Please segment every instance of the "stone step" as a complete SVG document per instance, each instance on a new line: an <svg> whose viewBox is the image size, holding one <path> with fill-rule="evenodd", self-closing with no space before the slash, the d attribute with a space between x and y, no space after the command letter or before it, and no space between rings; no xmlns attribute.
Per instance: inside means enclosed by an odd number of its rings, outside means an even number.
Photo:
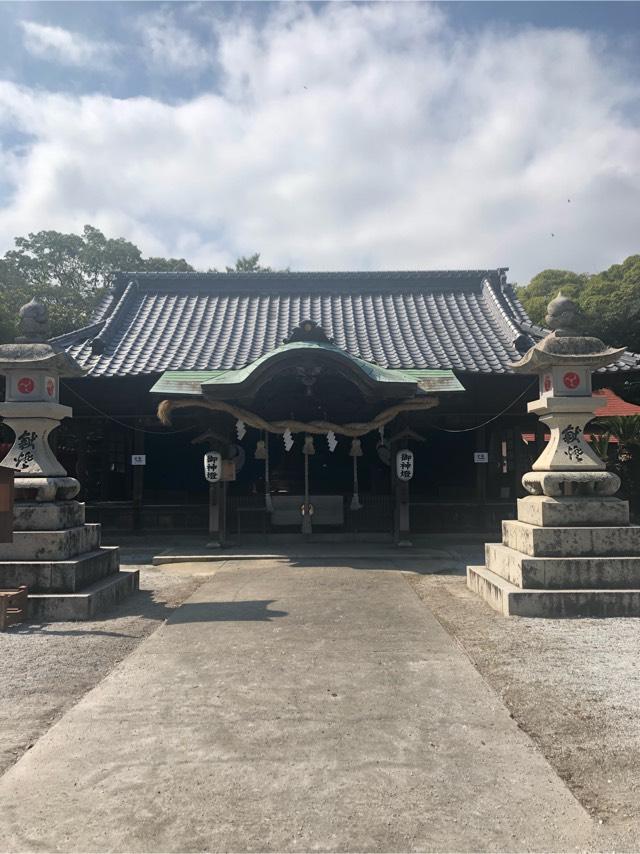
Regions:
<svg viewBox="0 0 640 854"><path fill-rule="evenodd" d="M119 566L119 548L114 547L103 547L68 560L60 561L0 561L0 587L9 588L26 585L31 593L68 593L81 591L85 587L104 577L117 571Z"/></svg>
<svg viewBox="0 0 640 854"><path fill-rule="evenodd" d="M556 498L536 495L523 498L517 500L517 517L519 521L543 527L555 527L568 526L572 527L597 526L625 526L629 524L629 502L613 497L586 497Z"/></svg>
<svg viewBox="0 0 640 854"><path fill-rule="evenodd" d="M588 617L592 618L615 617L640 617L640 589L582 589L548 590L521 589L495 574L485 567L470 565L467 569L467 586L487 602L495 610L506 616L515 616L545 618L569 618Z"/></svg>
<svg viewBox="0 0 640 854"><path fill-rule="evenodd" d="M44 531L40 530L32 531L16 531L13 535L13 542L0 544L0 560L5 561L23 561L66 560L72 557L97 550L100 544L101 525L97 524L86 524L81 526L60 530Z"/></svg>
<svg viewBox="0 0 640 854"><path fill-rule="evenodd" d="M640 555L640 526L578 527L541 527L517 520L504 520L502 524L503 544L527 555L542 557L560 557L576 555L585 556L613 556L622 555L629 556Z"/></svg>
<svg viewBox="0 0 640 854"><path fill-rule="evenodd" d="M567 557L532 557L501 544L486 544L485 549L487 569L520 588L543 589L602 588L640 588L640 557L634 556L602 557L579 556Z"/></svg>
<svg viewBox="0 0 640 854"><path fill-rule="evenodd" d="M117 604L139 588L139 570L120 570L105 577L76 593L29 594L29 619L34 622L69 621L91 619Z"/></svg>
<svg viewBox="0 0 640 854"><path fill-rule="evenodd" d="M52 531L80 527L85 524L85 504L72 499L71 501L49 502L27 502L17 501L14 505L14 531Z"/></svg>

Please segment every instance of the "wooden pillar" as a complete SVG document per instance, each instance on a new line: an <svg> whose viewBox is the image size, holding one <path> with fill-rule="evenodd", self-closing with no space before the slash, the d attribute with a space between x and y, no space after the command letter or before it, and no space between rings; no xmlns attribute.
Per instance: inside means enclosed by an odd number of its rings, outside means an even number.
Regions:
<svg viewBox="0 0 640 854"><path fill-rule="evenodd" d="M227 489L228 485L226 481L220 484L220 490L219 495L220 499L219 512L219 540L221 548L226 544L227 536L227 511L228 507L227 498Z"/></svg>
<svg viewBox="0 0 640 854"><path fill-rule="evenodd" d="M85 496L88 478L86 447L87 443L86 434L90 428L90 422L83 421L79 424L75 435L76 455L76 462L74 475L81 485L81 495Z"/></svg>
<svg viewBox="0 0 640 854"><path fill-rule="evenodd" d="M211 547L221 547L225 545L226 539L226 500L227 496L226 492L227 484L220 481L209 486L209 533L211 540L207 545Z"/></svg>
<svg viewBox="0 0 640 854"><path fill-rule="evenodd" d="M481 506L486 504L488 472L489 464L475 463L476 475L476 501ZM490 452L487 443L487 432L486 427L481 427L476 432L476 452Z"/></svg>
<svg viewBox="0 0 640 854"><path fill-rule="evenodd" d="M210 545L214 545L218 541L219 533L219 503L217 495L220 487L220 483L212 484L209 485L209 509L208 532L212 540Z"/></svg>
<svg viewBox="0 0 640 854"><path fill-rule="evenodd" d="M303 451L304 463L304 494L303 505L302 526L301 530L303 535L312 535L312 524L310 512L309 491L309 471L308 454Z"/></svg>
<svg viewBox="0 0 640 854"><path fill-rule="evenodd" d="M479 509L479 517L482 521L482 526L484 532L490 530L490 522L487 507L487 500L489 463L474 463L475 467L475 496ZM476 432L476 451L489 453L487 431L486 427L481 427Z"/></svg>
<svg viewBox="0 0 640 854"><path fill-rule="evenodd" d="M397 544L400 538L399 517L399 505L398 486L399 480L396 471L396 460L397 446L396 442L391 441L390 446L390 464L391 492L393 507L393 541Z"/></svg>
<svg viewBox="0 0 640 854"><path fill-rule="evenodd" d="M105 501L109 500L110 496L110 465L111 461L110 457L111 453L111 424L107 418L102 418L102 433L103 441L102 445L103 451L100 458L101 462L101 473L100 500Z"/></svg>
<svg viewBox="0 0 640 854"><path fill-rule="evenodd" d="M132 467L133 471L132 480L132 492L133 510L132 514L134 530L141 530L143 526L143 506L145 465L136 465ZM133 453L137 455L144 455L145 451L145 435L142 429L142 420L138 418L135 422L135 427L133 435Z"/></svg>
<svg viewBox="0 0 640 854"><path fill-rule="evenodd" d="M209 533L211 537L211 541L208 545L216 547L220 547L224 544L226 537L226 483L222 482L218 482L209 486Z"/></svg>
<svg viewBox="0 0 640 854"><path fill-rule="evenodd" d="M398 498L399 518L398 522L399 528L399 534L398 545L411 545L410 538L410 481L402 481L398 479Z"/></svg>
<svg viewBox="0 0 640 854"><path fill-rule="evenodd" d="M410 482L398 479L396 468L396 456L401 444L395 440L391 445L391 462L392 492L394 500L394 541L397 545L404 546L411 545L410 536Z"/></svg>

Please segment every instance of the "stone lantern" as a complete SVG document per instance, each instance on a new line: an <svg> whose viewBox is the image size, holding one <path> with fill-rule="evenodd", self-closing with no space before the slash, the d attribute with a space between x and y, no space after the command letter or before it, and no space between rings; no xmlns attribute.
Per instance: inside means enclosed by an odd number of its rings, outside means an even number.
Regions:
<svg viewBox="0 0 640 854"><path fill-rule="evenodd" d="M0 372L6 376L5 402L0 405L0 415L15 434L14 444L1 464L14 469L16 500L29 499L40 501L69 500L78 494L80 485L76 479L69 477L49 446L49 435L60 423L62 419L71 416L72 409L59 403L59 378L83 376L85 372L66 352L48 343L48 319L46 307L35 298L20 310L20 336L15 343L0 346Z"/></svg>
<svg viewBox="0 0 640 854"><path fill-rule="evenodd" d="M468 586L505 615L542 616L640 616L640 527L629 525L629 503L614 497L620 486L619 476L610 472L585 439L585 428L606 402L592 395L592 372L617 361L625 351L607 347L600 339L579 334L579 310L573 301L559 294L549 305L545 322L552 331L513 365L514 371L539 375L539 398L528 405L528 411L537 414L550 431L549 443L522 481L529 496L518 500L518 519L502 521L502 544L486 544L486 566L467 568Z"/></svg>
<svg viewBox="0 0 640 854"><path fill-rule="evenodd" d="M59 378L84 376L84 371L64 350L48 342L48 319L46 306L34 299L20 310L20 334L15 343L0 346L0 372L6 379L5 403L0 404L0 415L15 434L14 444L0 465L14 469L15 498L12 542L2 544L0 555L0 588L28 587L29 617L40 621L88 619L138 588L138 572L119 570L119 548L100 546L100 524L85 524L85 504L75 500L80 488L79 482L68 475L49 446L49 434L73 411L59 402Z"/></svg>
<svg viewBox="0 0 640 854"><path fill-rule="evenodd" d="M605 464L585 439L585 427L596 415L599 408L607 402L592 395L592 371L615 362L625 350L609 348L599 339L580 335L577 329L579 322L579 310L573 301L560 294L549 303L545 320L552 332L513 365L513 371L524 373L537 373L539 377L539 398L528 405L528 411L537 415L550 429L550 439L545 449L532 466L532 471L523 477L523 487L532 494L554 496L577 494L614 495L621 485L617 475L605 471Z"/></svg>

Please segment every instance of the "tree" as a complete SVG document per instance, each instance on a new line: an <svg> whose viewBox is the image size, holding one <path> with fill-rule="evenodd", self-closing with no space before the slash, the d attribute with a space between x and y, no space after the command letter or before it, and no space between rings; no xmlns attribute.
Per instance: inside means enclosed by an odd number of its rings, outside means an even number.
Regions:
<svg viewBox="0 0 640 854"><path fill-rule="evenodd" d="M68 234L47 230L15 238L15 248L8 251L0 261L0 341L12 340L15 335L19 308L37 294L48 306L51 322L51 334L56 335L77 328L88 322L95 307L112 281L115 271L161 270L166 271L194 271L184 259L143 258L139 248L123 238L108 238L98 229L86 224L82 235Z"/></svg>
<svg viewBox="0 0 640 854"><path fill-rule="evenodd" d="M602 338L605 342L615 346L624 346L635 352L640 352L640 255L629 256L622 264L614 265L602 272L590 277L586 286L580 297L580 304L589 322L590 331Z"/></svg>
<svg viewBox="0 0 640 854"><path fill-rule="evenodd" d="M116 271L179 272L194 272L194 268L184 259L151 257L145 259L137 246L123 238L107 238L99 229L86 224L81 235L45 230L15 239L15 247L0 258L0 344L15 338L19 308L36 295L48 306L53 336L75 329L89 322L95 308L113 280ZM272 267L260 265L260 253L237 258L234 267L226 267L226 273L249 272L272 272Z"/></svg>
<svg viewBox="0 0 640 854"><path fill-rule="evenodd" d="M226 273L244 272L272 272L272 268L261 266L259 262L260 260L260 253L256 253L249 256L242 256L237 259L234 267L226 267Z"/></svg>
<svg viewBox="0 0 640 854"><path fill-rule="evenodd" d="M517 294L534 323L544 325L547 304L561 291L564 295L578 300L580 292L588 280L588 274L578 274L565 270L547 269L533 277L528 285L518 289Z"/></svg>
<svg viewBox="0 0 640 854"><path fill-rule="evenodd" d="M289 272L289 268L275 271L269 266L264 266L260 264L260 253L256 253L248 256L240 256L236 261L234 267L226 266L225 272L230 274L237 273L254 273ZM214 268L210 268L208 272L215 273L219 272Z"/></svg>
<svg viewBox="0 0 640 854"><path fill-rule="evenodd" d="M640 496L640 415L629 415L627 416L615 416L604 419L599 419L594 423L604 426L610 434L616 437L618 441L615 468L621 479L623 496L630 500L634 509L637 510Z"/></svg>
<svg viewBox="0 0 640 854"><path fill-rule="evenodd" d="M543 325L547 304L559 291L577 301L584 315L584 331L600 338L612 346L624 346L635 352L640 352L640 255L629 256L622 264L614 265L602 272L592 275L562 270L544 270L532 279L528 286L518 288L518 295L533 321Z"/></svg>

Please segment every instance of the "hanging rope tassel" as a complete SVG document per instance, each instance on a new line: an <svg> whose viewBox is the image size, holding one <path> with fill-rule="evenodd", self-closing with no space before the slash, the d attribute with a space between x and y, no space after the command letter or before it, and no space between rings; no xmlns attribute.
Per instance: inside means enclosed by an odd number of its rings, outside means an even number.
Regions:
<svg viewBox="0 0 640 854"><path fill-rule="evenodd" d="M363 455L360 439L354 438L352 441L350 451L350 455L353 459L353 493L350 505L350 510L355 511L361 509L362 505L359 498L358 471L357 462L359 457Z"/></svg>

